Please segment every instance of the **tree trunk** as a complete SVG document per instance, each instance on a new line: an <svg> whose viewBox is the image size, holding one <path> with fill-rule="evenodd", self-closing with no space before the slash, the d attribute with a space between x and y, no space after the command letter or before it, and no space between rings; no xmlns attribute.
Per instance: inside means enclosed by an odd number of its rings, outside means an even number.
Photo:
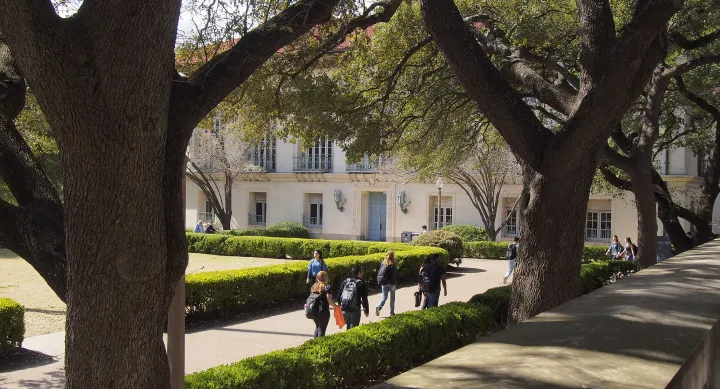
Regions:
<svg viewBox="0 0 720 389"><path fill-rule="evenodd" d="M497 235L494 228L495 227L485 228L488 238L489 241L496 241L497 239Z"/></svg>
<svg viewBox="0 0 720 389"><path fill-rule="evenodd" d="M520 322L577 297L580 289L579 275L583 249L586 211L594 169L586 168L595 164L563 160L553 166L547 166L542 173L525 172L524 177L529 189L530 199L521 217L521 240L511 299L511 323ZM561 166L575 166L572 176ZM558 185L563 182L573 182L567 185Z"/></svg>
<svg viewBox="0 0 720 389"><path fill-rule="evenodd" d="M692 249L693 245L692 240L688 238L684 229L680 223L677 215L663 202L657 201L658 211L658 217L662 222L664 231L674 248L674 254L678 254L686 251Z"/></svg>
<svg viewBox="0 0 720 389"><path fill-rule="evenodd" d="M224 200L224 208L220 218L221 223L224 230L231 230L232 208L232 189L234 181L233 176L229 173L225 173Z"/></svg>
<svg viewBox="0 0 720 389"><path fill-rule="evenodd" d="M649 157L645 158L641 155L636 155L637 161L643 160L633 166L635 171L627 172L631 177L633 192L635 199L638 221L638 259L641 267L644 268L657 264L657 214L651 173L652 165Z"/></svg>

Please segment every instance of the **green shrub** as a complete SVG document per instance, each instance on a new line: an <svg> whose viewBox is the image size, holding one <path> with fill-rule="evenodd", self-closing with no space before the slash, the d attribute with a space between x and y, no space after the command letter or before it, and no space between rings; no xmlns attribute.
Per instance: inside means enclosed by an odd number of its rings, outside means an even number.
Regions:
<svg viewBox="0 0 720 389"><path fill-rule="evenodd" d="M600 261L581 265L580 284L580 295L586 294L602 287L611 282L614 277L618 276L623 277L632 274L638 270L638 263L631 261ZM511 285L507 286L499 287L489 289L484 293L473 296L468 302L487 306L493 313L493 319L495 326L495 330L501 330L506 327L509 314L511 289Z"/></svg>
<svg viewBox="0 0 720 389"><path fill-rule="evenodd" d="M220 366L187 376L185 381L187 389L247 388L260 389L269 388L328 389L342 387L366 387L378 380L393 376L475 341L477 337L486 334L491 329L491 314L488 308L473 304L459 303L449 303L433 309L402 313L382 321L360 326L354 329L309 341L300 346L253 357L228 365Z"/></svg>
<svg viewBox="0 0 720 389"><path fill-rule="evenodd" d="M308 238L309 234L308 230L305 226L300 223L292 221L285 221L274 224L265 230L270 234L269 236L279 237L294 238Z"/></svg>
<svg viewBox="0 0 720 389"><path fill-rule="evenodd" d="M5 298L0 298L0 355L12 348L21 346L24 339L24 307L20 304L13 300Z"/></svg>
<svg viewBox="0 0 720 389"><path fill-rule="evenodd" d="M510 284L507 286L497 287L488 289L486 292L473 296L468 302L471 303L487 306L492 312L494 331L499 331L507 327L509 315L511 288Z"/></svg>
<svg viewBox="0 0 720 389"><path fill-rule="evenodd" d="M483 241L479 242L472 242L464 243L464 250L463 257L474 258L499 259L505 259L507 247L510 242L496 241Z"/></svg>
<svg viewBox="0 0 720 389"><path fill-rule="evenodd" d="M464 243L482 241L488 241L488 236L486 230L482 228L471 225L450 225L442 228L442 230L450 231L455 233L459 235L462 239Z"/></svg>
<svg viewBox="0 0 720 389"><path fill-rule="evenodd" d="M484 241L480 242L465 242L463 256L469 258L503 259L505 259L506 252L509 241ZM607 250L607 247L601 246L584 246L583 250L582 259L582 263L588 263L596 261L605 261L609 259L605 254Z"/></svg>
<svg viewBox="0 0 720 389"><path fill-rule="evenodd" d="M420 235L413 240L412 240L411 244L415 246L425 246L440 247L444 249L448 252L450 260L450 264L460 265L462 261L463 249L463 242L460 236L454 232L441 230L434 230Z"/></svg>
<svg viewBox="0 0 720 389"><path fill-rule="evenodd" d="M221 315L242 310L256 310L264 307L269 303L279 303L307 296L309 288L306 284L307 262L296 261L286 264L234 270L191 274L186 277L186 312L190 315ZM372 284L376 278L379 264L384 257L384 251L378 253L330 258L326 260L332 284L337 288L342 280L350 276L352 266L357 263L363 267L363 278ZM425 256L436 253L441 255L441 263L447 266L448 256L445 250L432 247L415 247L404 245L405 251L396 251L396 257L399 281L414 280ZM289 239L269 238L231 237L226 240L228 246L238 243L237 248L238 252L242 252L242 247L252 246L253 251L265 250L264 255L269 255L277 252L276 243Z"/></svg>
<svg viewBox="0 0 720 389"><path fill-rule="evenodd" d="M605 261L611 258L609 256L604 255L607 251L608 247L604 246L584 246L582 259L583 263L588 263L598 261Z"/></svg>
<svg viewBox="0 0 720 389"><path fill-rule="evenodd" d="M402 251L413 247L405 243L364 242L357 241L263 237L186 233L189 252L209 253L222 255L277 258L287 258L308 260L312 257L313 251L317 249L321 250L325 258L353 255L363 255L373 253L385 252L389 250Z"/></svg>

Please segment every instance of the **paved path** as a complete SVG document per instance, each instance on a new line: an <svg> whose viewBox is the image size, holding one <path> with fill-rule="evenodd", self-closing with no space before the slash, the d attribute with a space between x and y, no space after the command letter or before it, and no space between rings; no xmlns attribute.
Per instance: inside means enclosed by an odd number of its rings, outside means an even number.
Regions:
<svg viewBox="0 0 720 389"><path fill-rule="evenodd" d="M301 309L296 311L238 324L222 326L186 335L186 374L207 369L218 365L232 363L252 356L299 345L312 338L314 326L311 320L306 319ZM24 348L52 356L56 359L45 365L0 374L0 387L9 389L14 388L62 388L64 383L64 333L60 332L25 339ZM466 301L471 297L488 289L502 284L502 276L507 267L506 261L473 259L465 259L461 268L453 272L448 280L448 295L440 299L442 303L450 301ZM415 309L413 295L417 287L405 287L396 291L396 313ZM371 313L369 317L363 317L361 323L375 322L388 316L389 308L387 304L378 318L374 313L374 307L381 297L377 294L370 296ZM332 319L327 334L337 333L339 330ZM300 309L303 303L298 303Z"/></svg>

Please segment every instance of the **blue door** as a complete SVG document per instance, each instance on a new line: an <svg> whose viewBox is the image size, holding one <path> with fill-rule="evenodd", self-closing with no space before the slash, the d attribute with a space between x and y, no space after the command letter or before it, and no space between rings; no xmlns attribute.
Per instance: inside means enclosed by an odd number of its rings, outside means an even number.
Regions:
<svg viewBox="0 0 720 389"><path fill-rule="evenodd" d="M386 230L386 208L387 198L385 193L381 192L370 192L369 197L368 231L367 240L380 241L385 240Z"/></svg>

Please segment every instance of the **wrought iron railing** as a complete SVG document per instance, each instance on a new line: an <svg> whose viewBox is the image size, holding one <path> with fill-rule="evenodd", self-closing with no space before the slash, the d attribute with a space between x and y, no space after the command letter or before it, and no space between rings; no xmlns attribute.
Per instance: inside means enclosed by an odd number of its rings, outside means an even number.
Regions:
<svg viewBox="0 0 720 389"><path fill-rule="evenodd" d="M305 216L304 218L303 216L303 224L305 227L312 228L322 228L322 217L309 217Z"/></svg>
<svg viewBox="0 0 720 389"><path fill-rule="evenodd" d="M251 226L265 226L266 224L266 215L265 215L248 214L248 225Z"/></svg>
<svg viewBox="0 0 720 389"><path fill-rule="evenodd" d="M293 172L306 172L323 173L332 171L332 159L329 157L293 157Z"/></svg>

